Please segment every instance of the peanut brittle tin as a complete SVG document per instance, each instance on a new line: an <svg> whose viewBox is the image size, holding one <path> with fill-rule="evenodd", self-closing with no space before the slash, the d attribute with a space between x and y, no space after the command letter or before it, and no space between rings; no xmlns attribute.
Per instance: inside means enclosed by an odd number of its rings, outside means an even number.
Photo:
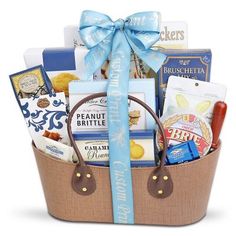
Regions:
<svg viewBox="0 0 236 236"><path fill-rule="evenodd" d="M190 140L194 141L197 147L200 156L206 155L211 147L212 139L212 131L208 123L201 117L194 114L175 113L170 116L165 116L161 118L162 123L164 127L166 136L168 141L168 145L174 145L185 142ZM162 149L162 145L163 141L162 137L158 133L157 137L160 149Z"/></svg>

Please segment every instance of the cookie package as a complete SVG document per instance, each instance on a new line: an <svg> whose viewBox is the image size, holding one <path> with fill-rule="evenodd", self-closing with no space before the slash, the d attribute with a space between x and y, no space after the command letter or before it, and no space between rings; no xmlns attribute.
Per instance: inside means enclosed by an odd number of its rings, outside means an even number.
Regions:
<svg viewBox="0 0 236 236"><path fill-rule="evenodd" d="M39 64L42 64L47 74L50 79L52 86L55 92L64 92L67 98L69 96L68 89L68 85L70 81L75 80L83 80L86 76L85 64L83 59L86 54L88 50L84 48L83 49L69 48L29 48L24 54L24 58L27 69L28 68L32 67Z"/></svg>
<svg viewBox="0 0 236 236"><path fill-rule="evenodd" d="M109 149L108 136L108 132L102 131L95 132L93 131L88 131L86 132L74 132L73 135L77 146L80 151L82 156L84 160L90 164L100 165L105 166L109 166ZM154 137L153 139L154 134L153 130L138 130L140 131L134 130L136 131L130 131L130 153L131 165L132 167L149 166L155 166L154 145Z"/></svg>

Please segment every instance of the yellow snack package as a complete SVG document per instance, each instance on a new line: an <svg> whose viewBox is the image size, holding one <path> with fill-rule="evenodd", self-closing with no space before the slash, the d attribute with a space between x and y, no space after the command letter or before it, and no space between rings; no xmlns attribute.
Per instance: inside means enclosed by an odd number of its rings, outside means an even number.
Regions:
<svg viewBox="0 0 236 236"><path fill-rule="evenodd" d="M52 78L52 86L56 93L57 92L64 92L66 97L70 96L69 95L69 88L68 90L69 82L70 82L74 80L79 80L79 78L73 74L69 73L68 73L62 72L64 73L61 73Z"/></svg>

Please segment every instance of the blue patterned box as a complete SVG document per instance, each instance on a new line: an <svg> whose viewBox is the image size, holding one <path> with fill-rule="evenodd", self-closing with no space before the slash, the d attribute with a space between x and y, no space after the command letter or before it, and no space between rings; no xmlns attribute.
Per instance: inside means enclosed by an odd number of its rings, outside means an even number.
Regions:
<svg viewBox="0 0 236 236"><path fill-rule="evenodd" d="M160 111L160 115L162 112L164 101L166 88L169 76L173 75L183 77L194 79L202 81L210 81L210 74L212 55L210 49L174 49L176 50L168 49L159 50L167 56L167 57L164 63L158 72L157 79L158 77L158 100L159 108L156 109Z"/></svg>
<svg viewBox="0 0 236 236"><path fill-rule="evenodd" d="M60 142L67 145L69 144L69 140L67 132L67 123L66 100L65 95L62 91L62 93L55 93L46 95L42 95L38 97L24 98L20 100L22 110L25 120L27 126L30 134L35 144L38 149L43 150L44 148L43 143L43 136L45 136L45 132L50 133L58 137Z"/></svg>

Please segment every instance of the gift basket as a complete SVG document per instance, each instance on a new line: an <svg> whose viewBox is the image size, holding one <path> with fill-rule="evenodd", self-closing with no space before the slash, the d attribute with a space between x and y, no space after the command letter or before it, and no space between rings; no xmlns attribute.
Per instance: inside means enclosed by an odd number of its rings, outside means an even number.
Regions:
<svg viewBox="0 0 236 236"><path fill-rule="evenodd" d="M160 16L158 12L142 12L114 22L106 15L92 11L83 11L80 21L79 33L74 26L65 27L65 48L39 49L29 49L24 54L27 70L10 75L14 91L33 141L32 146L39 172L49 214L59 219L82 222L97 222L127 224L184 225L196 222L205 216L221 146L219 138L227 108L225 101L226 89L223 85L210 83L211 51L208 49L196 50L186 49L186 25L174 22L161 24L159 20Z"/></svg>

